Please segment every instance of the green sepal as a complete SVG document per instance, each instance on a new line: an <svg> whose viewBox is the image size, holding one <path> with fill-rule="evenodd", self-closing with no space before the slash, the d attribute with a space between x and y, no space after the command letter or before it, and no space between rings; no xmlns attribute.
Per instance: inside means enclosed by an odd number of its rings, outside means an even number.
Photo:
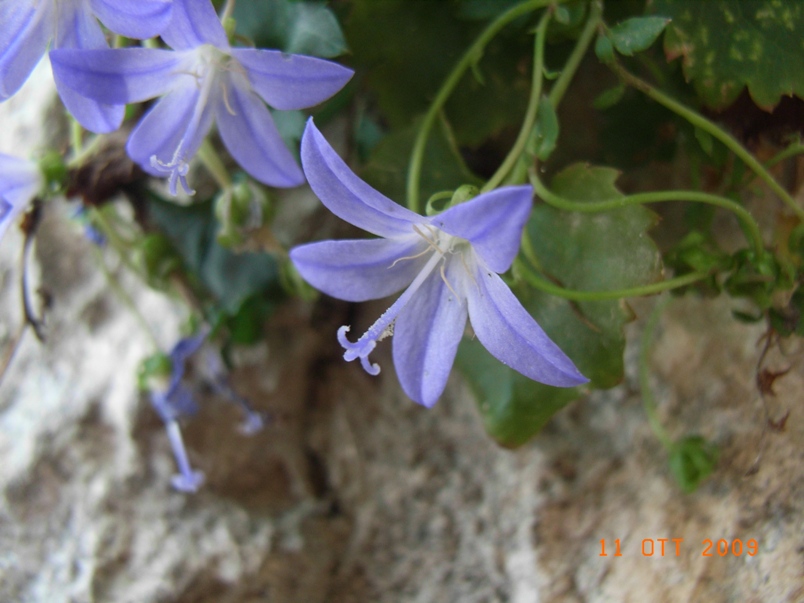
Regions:
<svg viewBox="0 0 804 603"><path fill-rule="evenodd" d="M42 193L51 194L63 190L67 180L68 170L62 155L54 150L49 150L43 155L39 161L39 167L45 183L45 189Z"/></svg>
<svg viewBox="0 0 804 603"><path fill-rule="evenodd" d="M172 363L169 356L161 352L146 357L137 368L137 386L140 391L151 391L164 389L170 377L172 370Z"/></svg>
<svg viewBox="0 0 804 603"><path fill-rule="evenodd" d="M671 472L679 485L685 493L692 493L714 470L717 463L718 455L717 447L700 436L686 436L674 444L670 452L669 464Z"/></svg>

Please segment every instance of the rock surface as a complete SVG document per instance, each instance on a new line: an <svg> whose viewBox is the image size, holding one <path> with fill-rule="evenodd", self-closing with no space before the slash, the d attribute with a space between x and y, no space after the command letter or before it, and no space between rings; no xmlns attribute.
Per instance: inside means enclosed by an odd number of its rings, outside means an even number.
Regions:
<svg viewBox="0 0 804 603"><path fill-rule="evenodd" d="M160 421L136 391L135 366L154 350L134 319L110 289L76 223L68 219L75 206L57 202L48 207L32 263L33 274L54 296L45 345L26 333L0 388L0 600L42 603L258 602L598 602L609 601L794 602L804 600L804 413L804 353L790 345L770 353L764 365L774 370L790 369L763 403L754 384L762 330L732 321L726 301L676 300L663 315L652 356L653 384L661 419L674 437L697 432L718 443L721 459L716 472L695 494L683 495L670 476L664 451L648 427L637 386L635 359L641 320L629 328L628 376L621 386L576 402L559 414L533 442L516 451L501 450L485 436L470 393L456 373L437 407L428 411L407 400L397 386L387 347L377 355L385 371L376 379L341 361L332 333L346 318L346 306L298 306L281 310L269 325L264 345L240 352L235 388L278 419L263 432L249 438L236 433L237 412L209 393L200 414L185 426L192 461L207 473L207 484L197 495L183 495L168 488L175 465ZM27 156L41 143L41 117L53 99L48 67L42 65L23 93L0 107L0 151ZM19 329L19 233L11 229L0 245L1 286L0 345L7 351ZM175 340L183 311L121 271L120 279L167 349ZM720 540L743 543L743 554L718 555ZM383 303L359 308L365 323L384 309ZM783 430L768 429L766 411L773 422L788 416ZM652 305L650 299L635 306L643 320ZM678 556L671 540L660 555L661 539L681 539ZM746 554L751 539L757 541L756 555Z"/></svg>

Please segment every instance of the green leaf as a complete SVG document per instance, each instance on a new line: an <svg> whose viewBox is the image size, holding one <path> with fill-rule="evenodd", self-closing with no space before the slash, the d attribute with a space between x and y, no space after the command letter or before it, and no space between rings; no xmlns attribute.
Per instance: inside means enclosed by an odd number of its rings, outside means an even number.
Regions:
<svg viewBox="0 0 804 603"><path fill-rule="evenodd" d="M265 253L234 253L216 242L217 223L215 219L211 202L204 202L185 207L179 206L152 195L149 205L150 215L176 248L190 271L200 279L217 304L226 312L236 313L246 299L257 293L265 293L268 288L278 283L278 269L274 257Z"/></svg>
<svg viewBox="0 0 804 603"><path fill-rule="evenodd" d="M443 119L437 121L432 130L425 149L420 186L420 198L426 199L435 193L447 190L453 190L464 184L481 184L480 180L470 172L464 163L456 147L447 123ZM406 128L397 130L386 136L374 149L361 175L370 184L391 198L399 202L405 199L408 163L421 119L416 121Z"/></svg>
<svg viewBox="0 0 804 603"><path fill-rule="evenodd" d="M604 110L617 104L622 98L625 92L626 88L624 84L620 84L605 91L596 97L593 102L593 107L599 110Z"/></svg>
<svg viewBox="0 0 804 603"><path fill-rule="evenodd" d="M657 223L657 215L643 207L634 206L608 212L591 214L561 211L543 204L536 207L526 228L534 254L544 274L564 287L580 290L614 290L648 284L662 280L662 265L659 251L646 232ZM590 380L593 387L603 388L612 387L621 381L623 375L624 325L634 317L630 309L622 300L571 302L528 288L522 298L527 308ZM614 185L619 173L615 170L575 163L558 174L552 182L552 191L568 199L584 202L615 198L622 195Z"/></svg>
<svg viewBox="0 0 804 603"><path fill-rule="evenodd" d="M755 103L766 110L772 109L784 95L804 96L804 71L801 67L804 50L804 3L778 0L756 0L736 2L723 0L654 0L652 5L655 11L672 18L665 35L664 46L668 61L682 56L685 77L692 82L698 94L705 103L715 108L723 108L731 104L746 85Z"/></svg>
<svg viewBox="0 0 804 603"><path fill-rule="evenodd" d="M544 274L568 288L584 290L610 290L643 285L661 280L661 261L659 251L646 233L658 220L654 213L642 207L630 207L598 214L567 213L542 204L536 206L526 228L530 256L543 270ZM624 325L634 317L630 309L622 300L585 302L571 302L529 287L523 277L511 288L549 336L569 355L595 388L609 388L619 383L623 378ZM463 343L459 352L458 364L478 398L480 412L489 433L504 446L519 446L534 435L555 412L580 395L584 390L556 388L534 383L490 357L484 358L477 346ZM559 173L553 180L552 189L563 197L581 202L615 198L621 195L614 184L619 172L612 169L576 164ZM520 257L514 267L514 276L530 262Z"/></svg>
<svg viewBox="0 0 804 603"><path fill-rule="evenodd" d="M552 153L556 146L559 133L559 121L553 105L547 97L543 97L540 101L532 141L532 153L542 161L545 161Z"/></svg>
<svg viewBox="0 0 804 603"><path fill-rule="evenodd" d="M610 38L604 34L600 34L596 39L595 48L595 52L600 61L608 64L614 60L614 50L612 42Z"/></svg>
<svg viewBox="0 0 804 603"><path fill-rule="evenodd" d="M459 19L462 4L444 0L355 0L345 28L353 56L353 65L366 74L365 82L372 93L376 95L378 105L391 129L407 127L415 116L425 113L442 83L485 24ZM484 50L475 69L468 70L446 104L445 113L454 129L456 139L460 145L478 146L490 135L497 133L506 127L518 125L524 115L530 90L529 64L532 53L532 37L523 33L523 28L533 22L528 16L518 28L516 22L496 36ZM482 83L475 75L482 71Z"/></svg>
<svg viewBox="0 0 804 603"><path fill-rule="evenodd" d="M673 445L669 461L671 472L684 492L691 493L713 472L717 463L718 451L715 445L706 441L702 436L688 436Z"/></svg>
<svg viewBox="0 0 804 603"><path fill-rule="evenodd" d="M480 413L486 430L500 445L511 448L523 445L546 424L553 415L579 396L577 388L556 388L535 382L508 368L491 355L477 340L463 340L460 345L456 361L478 401Z"/></svg>
<svg viewBox="0 0 804 603"><path fill-rule="evenodd" d="M287 39L286 52L309 55L328 58L338 56L346 50L346 45L344 37L337 19L330 9L323 5L303 2L298 2L290 5L293 9L291 21L292 25L286 33Z"/></svg>
<svg viewBox="0 0 804 603"><path fill-rule="evenodd" d="M664 29L670 20L664 17L652 16L648 17L634 17L616 25L610 31L611 40L617 51L626 56L631 56L636 52L641 52L651 46Z"/></svg>
<svg viewBox="0 0 804 603"><path fill-rule="evenodd" d="M277 48L286 52L329 58L343 54L347 49L343 33L337 19L330 9L321 3L284 0L262 0L258 2L240 2L236 4L233 16L236 21L238 34L252 39L258 47Z"/></svg>

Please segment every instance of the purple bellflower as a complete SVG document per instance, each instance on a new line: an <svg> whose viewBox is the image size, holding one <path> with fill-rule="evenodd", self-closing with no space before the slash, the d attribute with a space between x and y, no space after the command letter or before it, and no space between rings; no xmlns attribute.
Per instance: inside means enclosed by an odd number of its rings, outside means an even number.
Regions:
<svg viewBox="0 0 804 603"><path fill-rule="evenodd" d="M165 387L151 390L151 403L164 423L179 471L171 480L173 487L184 492L196 492L204 482L204 474L192 468L184 445L179 424L180 417L196 414L197 405L192 392L183 382L186 364L190 357L200 349L209 333L208 329L204 329L196 335L179 340L169 354L171 371ZM266 422L266 416L254 410L248 400L238 394L231 385L219 353L209 349L205 357L207 377L214 391L240 407L245 417L239 431L245 435L252 435L262 430Z"/></svg>
<svg viewBox="0 0 804 603"><path fill-rule="evenodd" d="M125 36L135 38L147 38L160 34L171 18L172 0L0 0L0 103L17 92L51 44L53 49L90 49L109 48L105 36L96 18L100 19L110 30ZM97 102L86 97L83 92L64 85L58 74L54 74L57 90L67 109L84 127L95 132L110 132L119 127L124 115L124 106Z"/></svg>
<svg viewBox="0 0 804 603"><path fill-rule="evenodd" d="M182 339L174 346L169 355L171 371L167 386L163 389L155 389L151 391L151 404L160 416L165 425L169 439L180 473L173 476L171 483L175 489L185 492L196 492L204 482L204 473L192 468L184 445L178 420L183 416L195 414L197 406L190 390L182 383L186 362L204 343L207 333L203 332L196 336Z"/></svg>
<svg viewBox="0 0 804 603"><path fill-rule="evenodd" d="M404 289L403 293L379 319L355 342L347 338L350 326L342 326L336 334L348 362L359 358L367 373L377 375L381 369L368 358L380 340L393 335L393 361L404 392L413 400L430 408L444 390L468 318L478 339L497 359L531 379L554 386L571 387L588 381L522 306L498 274L509 269L517 253L524 225L530 214L533 192L530 186L507 187L488 192L431 217L423 217L391 201L359 179L333 150L310 120L304 133L301 149L303 167L310 186L328 209L344 220L380 237L366 240L325 241L303 245L291 250L290 257L301 275L316 288L333 297L355 302L381 298Z"/></svg>
<svg viewBox="0 0 804 603"><path fill-rule="evenodd" d="M342 88L352 75L351 70L326 60L268 50L231 47L210 0L174 0L172 21L161 37L173 50L136 48L130 49L84 51L64 50L51 53L53 69L66 85L100 102L113 104L134 103L157 97L163 97L143 118L131 135L127 145L128 155L152 175L169 175L170 192L175 195L178 183L191 194L186 178L189 164L215 120L224 144L232 156L252 177L270 186L293 187L304 183L303 173L282 140L265 103L278 110L292 110L310 107L324 101Z"/></svg>
<svg viewBox="0 0 804 603"><path fill-rule="evenodd" d="M44 178L36 162L0 154L0 239L4 235L7 228L30 204L33 199L44 187Z"/></svg>

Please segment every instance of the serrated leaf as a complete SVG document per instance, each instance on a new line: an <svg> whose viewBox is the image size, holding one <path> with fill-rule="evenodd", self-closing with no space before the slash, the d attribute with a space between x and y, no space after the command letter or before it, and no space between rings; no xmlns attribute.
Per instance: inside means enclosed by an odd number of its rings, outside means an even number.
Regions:
<svg viewBox="0 0 804 603"><path fill-rule="evenodd" d="M546 274L568 288L584 290L610 290L643 285L661 280L661 256L646 232L657 222L656 214L642 207L628 207L611 212L592 214L561 211L540 203L536 206L526 227L533 255ZM584 375L591 379L591 387L608 388L618 384L623 378L624 325L633 318L630 308L621 300L585 302L571 302L535 289L520 280L512 289L544 330L573 360ZM478 398L479 409L487 430L502 446L519 446L539 431L554 413L581 394L580 388L555 388L532 382L494 359L474 343L463 343L459 351L458 364ZM575 164L558 174L552 182L552 189L563 197L581 202L611 199L621 195L614 184L619 173L614 169ZM520 258L518 262L527 263L528 259Z"/></svg>
<svg viewBox="0 0 804 603"><path fill-rule="evenodd" d="M731 104L746 85L755 103L766 110L772 109L784 95L804 96L804 70L801 66L804 53L804 2L769 0L756 0L737 2L722 0L653 0L652 6L655 11L672 18L665 35L664 46L668 61L682 56L685 77L692 82L698 94L706 104L715 108L723 108Z"/></svg>
<svg viewBox="0 0 804 603"><path fill-rule="evenodd" d="M613 45L620 54L631 57L634 53L643 51L652 45L664 29L670 20L664 17L652 16L648 17L636 17L628 19L610 29L610 34Z"/></svg>

